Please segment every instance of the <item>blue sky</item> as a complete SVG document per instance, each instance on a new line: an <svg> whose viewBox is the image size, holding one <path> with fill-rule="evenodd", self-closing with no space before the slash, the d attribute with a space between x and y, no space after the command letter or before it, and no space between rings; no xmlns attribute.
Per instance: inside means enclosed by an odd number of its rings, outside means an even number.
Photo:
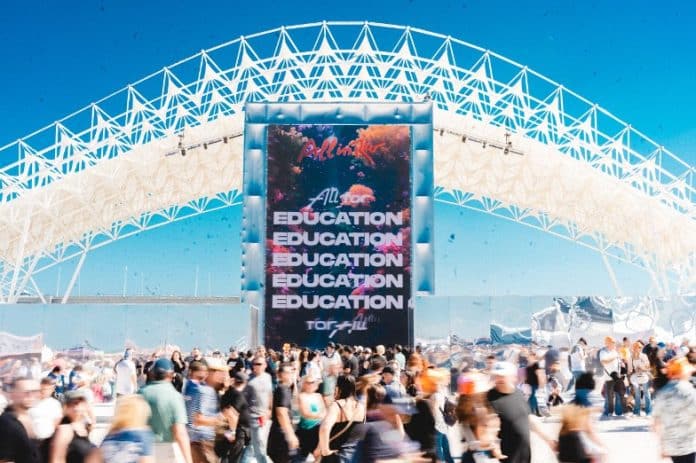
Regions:
<svg viewBox="0 0 696 463"><path fill-rule="evenodd" d="M0 145L16 139L175 61L236 37L284 25L323 20L369 20L411 25L456 37L491 50L526 65L599 104L682 157L692 165L696 163L696 92L690 91L696 71L696 30L691 26L696 18L696 3L675 1L632 2L629 9L620 2L407 1L293 2L147 1L120 0L116 1L30 1L7 3L0 18L0 84ZM438 205L436 247L439 294L613 294L599 255L542 233L465 210ZM195 267L199 268L199 294L239 294L239 208L181 222L95 251L87 259L79 287L82 294L120 293L127 264L128 293L193 294ZM650 285L645 273L617 263L617 272L626 293L640 294ZM48 294L66 285L71 264L62 269L59 283L57 271L43 273L37 281Z"/></svg>

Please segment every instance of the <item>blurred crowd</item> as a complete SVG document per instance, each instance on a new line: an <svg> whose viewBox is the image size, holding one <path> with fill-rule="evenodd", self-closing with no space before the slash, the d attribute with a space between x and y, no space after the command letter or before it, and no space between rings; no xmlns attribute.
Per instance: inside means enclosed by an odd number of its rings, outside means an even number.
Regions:
<svg viewBox="0 0 696 463"><path fill-rule="evenodd" d="M177 350L142 355L129 348L119 357L77 362L60 359L44 366L37 359L13 365L0 397L0 462L67 462L150 463L154 461L209 462L431 462L531 462L531 433L535 433L562 462L601 462L608 453L596 430L596 420L648 416L660 441L661 455L677 462L696 462L696 348L686 340L679 344L606 337L603 346L589 346L581 337L573 347L447 345L370 347L327 344L321 351L288 344L277 350L261 347L243 352L231 347L227 353L194 349L186 356ZM94 439L95 404L114 402L113 416L103 438ZM543 422L548 415L560 420L560 431L551 433Z"/></svg>

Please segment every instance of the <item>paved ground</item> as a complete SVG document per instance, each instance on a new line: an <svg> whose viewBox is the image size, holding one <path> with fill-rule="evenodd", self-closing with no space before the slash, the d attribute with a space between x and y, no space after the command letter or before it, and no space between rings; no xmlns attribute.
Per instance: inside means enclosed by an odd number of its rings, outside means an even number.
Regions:
<svg viewBox="0 0 696 463"><path fill-rule="evenodd" d="M600 434L600 437L609 449L609 454L604 462L609 463L660 463L664 460L660 458L656 434L650 431L651 421L646 417L626 419L615 419L607 421L599 421L595 423ZM533 438L533 461L537 463L556 462L555 456L549 452L548 448L541 440ZM546 421L545 426L548 432L557 434L560 424Z"/></svg>
<svg viewBox="0 0 696 463"><path fill-rule="evenodd" d="M650 420L644 417L639 418L617 419L595 422L601 438L606 444L610 452L606 460L602 463L661 463L670 461L660 459L658 453L658 444L655 434L650 431ZM96 442L100 442L107 430L108 423L113 413L112 405L96 405L97 422L91 438ZM553 463L557 461L554 455L543 442L533 434L532 439L533 463ZM555 417L544 418L544 427L550 435L557 435L559 424ZM451 439L454 453L459 446L457 430L453 428Z"/></svg>

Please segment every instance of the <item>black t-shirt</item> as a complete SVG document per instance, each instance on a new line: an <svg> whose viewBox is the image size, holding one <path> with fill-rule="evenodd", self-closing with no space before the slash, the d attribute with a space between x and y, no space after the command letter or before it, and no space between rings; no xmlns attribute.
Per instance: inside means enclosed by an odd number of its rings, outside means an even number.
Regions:
<svg viewBox="0 0 696 463"><path fill-rule="evenodd" d="M657 359L657 353L659 349L657 346L652 346L651 344L647 344L643 349L642 353L646 354L646 356L647 356L651 366L654 367L656 363Z"/></svg>
<svg viewBox="0 0 696 463"><path fill-rule="evenodd" d="M539 386L538 376L537 372L540 368L538 362L536 362L526 367L526 383L533 387L538 388Z"/></svg>
<svg viewBox="0 0 696 463"><path fill-rule="evenodd" d="M408 423L404 425L405 431L411 439L419 444L421 451L431 454L435 452L435 421L433 415L433 411L430 406L428 401L424 399L417 399L415 403L415 412Z"/></svg>
<svg viewBox="0 0 696 463"><path fill-rule="evenodd" d="M41 460L39 448L36 442L30 439L24 427L17 418L12 409L8 408L0 417L0 461L12 461L18 463L39 463Z"/></svg>
<svg viewBox="0 0 696 463"><path fill-rule="evenodd" d="M363 355L358 358L359 370L359 376L362 376L368 373L370 360L369 356L368 356Z"/></svg>
<svg viewBox="0 0 696 463"><path fill-rule="evenodd" d="M558 362L560 358L560 354L559 350L554 348L550 348L544 355L546 373L550 372L551 367L554 363Z"/></svg>
<svg viewBox="0 0 696 463"><path fill-rule="evenodd" d="M500 434L502 454L507 455L506 463L531 463L531 458L529 414L530 410L527 401L521 392L517 390L509 394L502 393L495 389L491 389L487 394L488 401L500 419Z"/></svg>
<svg viewBox="0 0 696 463"><path fill-rule="evenodd" d="M350 355L350 356L343 359L343 365L344 369L349 369L352 376L358 377L359 373L359 361L354 355Z"/></svg>
<svg viewBox="0 0 696 463"><path fill-rule="evenodd" d="M558 454L559 461L571 463L591 463L591 458L587 453L581 440L578 432L571 432L569 433L560 435L558 440L559 452L559 456Z"/></svg>
<svg viewBox="0 0 696 463"><path fill-rule="evenodd" d="M184 361L182 360L181 359L180 363L172 361L174 368L174 372L178 374L183 374L186 369L186 365Z"/></svg>
<svg viewBox="0 0 696 463"><path fill-rule="evenodd" d="M244 360L240 357L235 358L237 359L228 358L227 363L227 364L230 369L229 371L230 377L233 377L236 372L243 371L245 368L245 364Z"/></svg>
<svg viewBox="0 0 696 463"><path fill-rule="evenodd" d="M660 370L664 370L666 367L666 363L662 360L658 358L655 358L655 375L653 383L654 390L658 390L665 386L669 382L669 378Z"/></svg>
<svg viewBox="0 0 696 463"><path fill-rule="evenodd" d="M361 454L358 461L365 463L374 463L378 461L390 459L395 459L399 457L401 448L399 440L389 439L390 432L394 429L387 421L385 417L381 411L374 410L368 412L366 417L365 434L361 447Z"/></svg>
<svg viewBox="0 0 696 463"><path fill-rule="evenodd" d="M279 383L273 395L272 427L280 428L280 425L277 414L277 408L282 407L287 408L290 415L292 396L291 391L289 387Z"/></svg>
<svg viewBox="0 0 696 463"><path fill-rule="evenodd" d="M249 430L251 421L249 411L249 405L244 393L239 391L233 387L231 387L221 396L220 405L221 410L231 407L238 412L239 416L237 427L237 433L241 430Z"/></svg>

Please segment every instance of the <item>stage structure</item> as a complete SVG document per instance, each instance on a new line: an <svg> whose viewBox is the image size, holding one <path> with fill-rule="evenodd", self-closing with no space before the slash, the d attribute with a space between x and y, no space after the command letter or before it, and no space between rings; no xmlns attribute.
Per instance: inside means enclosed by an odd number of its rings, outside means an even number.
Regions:
<svg viewBox="0 0 696 463"><path fill-rule="evenodd" d="M67 302L89 252L120 239L189 217L242 203L243 106L249 102L432 102L436 200L476 210L543 231L597 251L619 296L623 291L610 263L615 258L644 268L653 284L646 292L659 297L696 291L696 169L620 119L548 78L495 53L448 36L408 27L366 22L321 22L284 27L239 38L170 65L48 126L0 149L0 303L10 303L27 294L45 299L33 276L73 258L77 261L60 302Z"/></svg>
<svg viewBox="0 0 696 463"><path fill-rule="evenodd" d="M434 294L433 208L432 103L420 103L248 103L245 109L246 121L245 128L242 297L250 304L264 308L265 344L278 349L285 341L320 349L330 341L352 345L413 344L413 306L416 295Z"/></svg>

